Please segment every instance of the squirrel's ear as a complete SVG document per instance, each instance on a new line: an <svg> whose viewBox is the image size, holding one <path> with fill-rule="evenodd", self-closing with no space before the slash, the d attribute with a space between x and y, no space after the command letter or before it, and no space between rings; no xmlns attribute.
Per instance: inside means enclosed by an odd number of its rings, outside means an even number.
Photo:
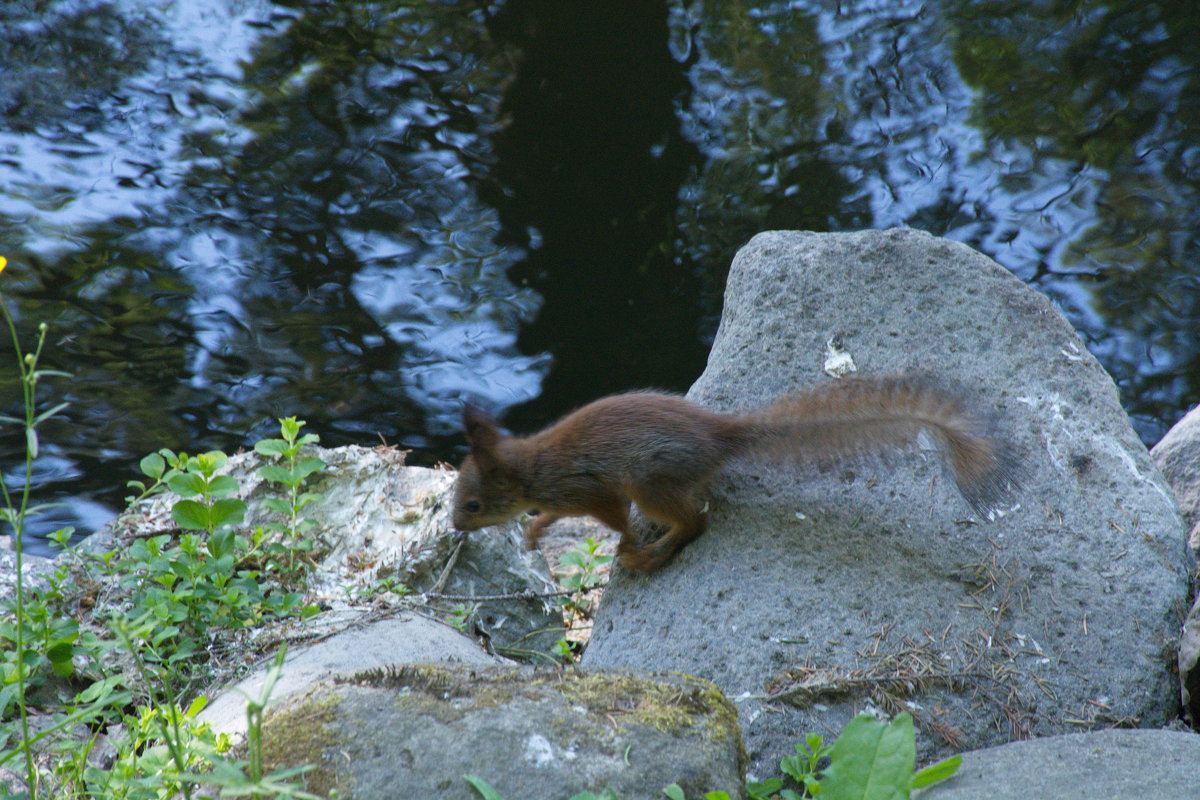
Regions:
<svg viewBox="0 0 1200 800"><path fill-rule="evenodd" d="M490 449L499 441L501 435L493 418L473 404L467 403L463 409L463 424L466 437L473 450Z"/></svg>

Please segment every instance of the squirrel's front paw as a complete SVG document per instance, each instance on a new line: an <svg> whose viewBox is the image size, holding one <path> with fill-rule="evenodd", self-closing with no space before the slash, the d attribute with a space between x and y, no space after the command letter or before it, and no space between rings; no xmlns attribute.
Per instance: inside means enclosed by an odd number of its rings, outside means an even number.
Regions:
<svg viewBox="0 0 1200 800"><path fill-rule="evenodd" d="M536 518L528 524L523 533L523 541L524 545L527 550L533 550L537 549L539 539L545 534L545 525L539 525Z"/></svg>
<svg viewBox="0 0 1200 800"><path fill-rule="evenodd" d="M538 514L530 521L525 530L524 535L524 542L527 549L532 550L537 548L538 541L546 532L546 528L554 522L559 519L558 515L543 512Z"/></svg>

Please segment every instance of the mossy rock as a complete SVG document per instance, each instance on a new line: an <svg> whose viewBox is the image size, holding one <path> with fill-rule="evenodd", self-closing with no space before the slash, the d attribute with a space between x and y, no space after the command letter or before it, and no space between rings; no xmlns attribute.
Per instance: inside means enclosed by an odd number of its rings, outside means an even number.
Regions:
<svg viewBox="0 0 1200 800"><path fill-rule="evenodd" d="M264 725L264 755L273 766L316 765L307 776L310 790L324 794L336 788L342 798L430 797L479 800L463 776L479 775L508 800L560 800L582 792L612 788L620 798L656 797L667 784L678 783L690 797L718 789L740 797L745 757L733 707L710 682L682 675L639 676L523 667L405 665L320 684L269 713Z"/></svg>

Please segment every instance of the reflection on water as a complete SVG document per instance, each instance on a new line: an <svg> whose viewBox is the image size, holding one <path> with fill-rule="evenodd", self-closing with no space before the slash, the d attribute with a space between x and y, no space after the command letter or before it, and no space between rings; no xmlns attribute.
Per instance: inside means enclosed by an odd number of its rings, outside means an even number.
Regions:
<svg viewBox="0 0 1200 800"><path fill-rule="evenodd" d="M984 251L1054 298L1116 378L1142 437L1153 442L1200 394L1200 260L1197 12L1188 4L991 0L684 3L571 0L318 2L250 0L65 0L0 6L0 251L11 260L0 287L28 337L43 319L53 326L47 361L75 376L46 388L47 402L72 401L66 419L46 428L35 480L40 498L67 501L38 531L69 523L89 531L115 506L139 456L158 447L235 449L271 431L273 416L296 413L332 444L383 440L412 447L418 464L454 456L456 410L466 396L504 410L515 427L530 427L600 394L638 385L684 389L700 371L717 315L724 273L736 247L762 228L837 230L909 225L958 239ZM25 441L19 431L1 430L0 467L14 479ZM5 410L13 411L15 366L0 358Z"/></svg>

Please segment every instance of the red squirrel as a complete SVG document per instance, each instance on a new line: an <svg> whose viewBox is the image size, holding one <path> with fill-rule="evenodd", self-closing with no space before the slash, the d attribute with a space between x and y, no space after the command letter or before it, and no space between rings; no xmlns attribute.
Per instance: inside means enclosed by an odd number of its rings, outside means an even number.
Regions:
<svg viewBox="0 0 1200 800"><path fill-rule="evenodd" d="M960 491L978 514L985 515L1015 485L1013 464L1004 445L986 432L984 420L968 412L960 399L911 376L845 379L784 395L767 408L741 416L708 411L679 396L649 392L622 393L592 402L528 438L503 435L492 418L468 404L462 418L471 450L460 469L454 497L453 525L464 532L503 522L524 511L537 510L524 538L531 550L552 522L566 516L591 516L620 533L617 555L625 567L648 573L660 567L706 528L707 488L723 464L734 457L759 452L824 462L884 453L915 443L923 431L939 446ZM630 501L636 503L644 516L668 529L659 539L642 545L630 524Z"/></svg>

